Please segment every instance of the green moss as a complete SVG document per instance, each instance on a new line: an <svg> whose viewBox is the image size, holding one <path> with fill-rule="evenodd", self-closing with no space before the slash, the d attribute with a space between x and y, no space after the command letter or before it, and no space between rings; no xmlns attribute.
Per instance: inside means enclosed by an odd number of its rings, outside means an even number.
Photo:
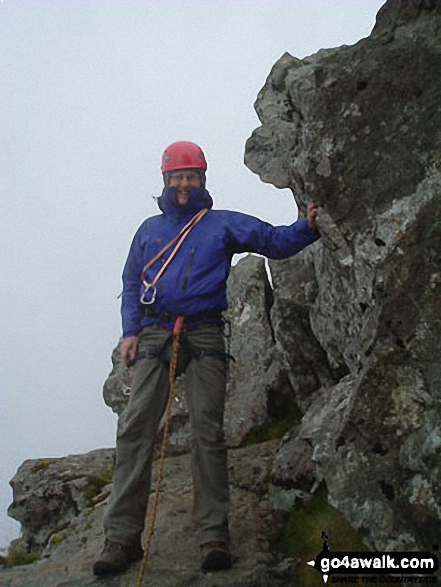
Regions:
<svg viewBox="0 0 441 587"><path fill-rule="evenodd" d="M346 520L340 512L329 504L326 486L323 482L317 490L309 503L293 507L281 536L279 546L284 553L300 562L296 574L297 582L295 587L323 587L323 580L321 574L315 569L307 565L308 561L313 560L321 551L323 547L322 531L328 536L328 544L330 551L351 552L368 552L368 548L364 544L358 534ZM396 584L382 581L382 586L389 587Z"/></svg>
<svg viewBox="0 0 441 587"><path fill-rule="evenodd" d="M50 542L51 546L55 546L60 544L66 540L67 536L65 534L61 534L57 536L55 536L53 537Z"/></svg>
<svg viewBox="0 0 441 587"><path fill-rule="evenodd" d="M302 414L297 406L294 402L290 402L286 409L284 417L278 420L273 420L259 429L251 432L247 438L247 444L256 444L283 437L288 432L299 425L302 418Z"/></svg>
<svg viewBox="0 0 441 587"><path fill-rule="evenodd" d="M88 483L85 492L86 498L90 504L95 498L99 495L104 487L112 481L112 476L113 472L110 470L105 470L96 475L90 476L87 479Z"/></svg>
<svg viewBox="0 0 441 587"><path fill-rule="evenodd" d="M40 555L36 553L27 552L23 547L19 546L11 549L10 548L7 555L4 559L4 566L8 568L24 565L31 564L41 559Z"/></svg>
<svg viewBox="0 0 441 587"><path fill-rule="evenodd" d="M322 483L313 496L310 502L306 504L295 506L292 510L285 528L283 539L283 546L287 553L305 560L310 560L309 556L313 558L322 550L323 542L321 537L323 531L329 536L329 548L336 551L341 550L364 551L368 550L361 540L356 531L352 528L339 511L329 505L326 485Z"/></svg>
<svg viewBox="0 0 441 587"><path fill-rule="evenodd" d="M48 459L41 459L35 464L33 468L33 472L44 471L48 469L48 468L52 463L53 462Z"/></svg>

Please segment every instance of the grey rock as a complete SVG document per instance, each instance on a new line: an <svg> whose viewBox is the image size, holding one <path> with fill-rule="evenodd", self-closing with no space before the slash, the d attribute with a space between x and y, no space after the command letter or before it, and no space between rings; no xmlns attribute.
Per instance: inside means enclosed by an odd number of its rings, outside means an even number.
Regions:
<svg viewBox="0 0 441 587"><path fill-rule="evenodd" d="M22 524L22 540L29 550L41 551L48 546L55 535L69 528L77 519L81 512L106 498L110 490L108 486L112 478L115 453L114 449L98 449L87 454L60 458L28 460L21 465L11 482L13 493L13 501L7 513Z"/></svg>
<svg viewBox="0 0 441 587"><path fill-rule="evenodd" d="M284 370L287 374L292 390L292 397L304 413L322 387L331 385L337 380L340 373L333 370L330 365L326 353L316 337L312 329L310 315L313 304L318 294L318 290L313 263L313 253L307 249L295 257L281 261L270 261L270 266L274 291L274 303L271 309L271 322L276 342L276 347Z"/></svg>
<svg viewBox="0 0 441 587"><path fill-rule="evenodd" d="M227 441L230 446L240 446L247 438L250 432L258 430L276 416L279 408L283 411L284 399L290 395L290 385L281 368L281 363L276 347L270 317L270 311L273 301L273 296L266 272L264 259L250 255L240 261L233 269L228 281L229 308L227 316L231 323L230 352L235 360L230 362L226 404L225 425Z"/></svg>
<svg viewBox="0 0 441 587"><path fill-rule="evenodd" d="M375 549L434 549L439 542L441 489L439 464L440 378L441 323L439 319L441 260L441 144L438 133L441 126L441 85L438 73L441 65L441 6L439 2L389 0L379 13L373 35L353 46L323 52L302 61L285 54L273 69L257 99L256 110L262 124L247 141L245 161L266 182L291 189L302 214L310 200L318 204L322 240L299 257L272 268L275 291L272 318L277 346L304 414L302 424L281 447L275 466L274 483L300 492L306 487L309 492L323 479L328 487L330 500L360 532L368 546Z"/></svg>
<svg viewBox="0 0 441 587"><path fill-rule="evenodd" d="M105 402L116 414L121 415L126 409L129 398L133 368L128 368L122 363L120 353L120 347L123 339L121 338L112 353L112 370L103 385L103 398Z"/></svg>
<svg viewBox="0 0 441 587"><path fill-rule="evenodd" d="M193 526L192 514L192 491L190 455L168 457L165 462L163 490L144 584L156 587L180 587L184 585L202 587L214 587L220 584L230 587L281 587L296 584L293 577L293 566L287 563L279 565L272 555L269 539L272 529L272 517L267 494L268 484L277 442L269 442L254 446L230 451L231 524L232 550L235 556L235 564L231 571L204 575L200 573L199 549ZM11 587L80 587L97 584L90 570L103 545L102 521L106 500L87 505L68 526L52 534L51 541L43 551L44 559L29 566L0 570L0 585ZM137 562L121 575L104 579L105 584L117 586L136 584L141 565ZM82 461L86 469L95 454L64 458L63 469L77 468ZM29 461L27 467L20 473L24 481L33 482L35 474L32 470L40 461ZM50 468L58 466L61 474L62 470L60 463L53 463L45 469L47 476ZM157 475L157 461L153 469L153 486ZM47 482L49 488L56 483L53 475Z"/></svg>
<svg viewBox="0 0 441 587"><path fill-rule="evenodd" d="M386 38L384 42L391 42L394 37L394 33L398 26L405 24L419 17L423 11L432 11L437 9L437 0L387 0L377 14L375 26L371 35L382 35Z"/></svg>

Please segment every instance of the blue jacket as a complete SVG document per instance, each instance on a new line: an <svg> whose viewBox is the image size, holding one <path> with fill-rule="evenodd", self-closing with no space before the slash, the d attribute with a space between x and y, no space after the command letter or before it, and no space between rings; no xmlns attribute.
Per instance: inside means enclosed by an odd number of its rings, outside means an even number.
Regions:
<svg viewBox="0 0 441 587"><path fill-rule="evenodd" d="M197 188L191 191L186 205L182 207L177 204L175 188L166 188L158 199L158 204L162 214L151 217L143 222L134 237L123 273L122 318L124 337L135 336L148 324L160 323L168 328L172 328L174 324L151 316L145 317L146 306L159 316L168 313L175 315L192 316L207 312L221 312L227 309L226 281L230 271L232 257L235 253L252 252L274 259L282 259L294 255L319 238L319 232L309 228L307 220L300 220L289 226L275 227L254 217L238 212L211 209L214 201L205 189ZM158 282L156 301L150 306L141 305L140 298L145 289L141 279L141 274L144 267L166 244L176 236L184 225L203 207L210 210L190 233ZM146 281L150 284L162 266L163 260L159 259L146 273ZM165 258L172 252L173 246L165 254Z"/></svg>

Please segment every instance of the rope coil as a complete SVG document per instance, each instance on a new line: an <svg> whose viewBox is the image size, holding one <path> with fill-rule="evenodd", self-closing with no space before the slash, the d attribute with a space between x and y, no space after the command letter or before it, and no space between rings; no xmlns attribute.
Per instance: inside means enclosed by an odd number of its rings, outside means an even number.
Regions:
<svg viewBox="0 0 441 587"><path fill-rule="evenodd" d="M196 214L191 219L171 241L164 246L162 250L149 261L144 267L142 271L141 278L145 288L140 300L142 304L147 305L153 304L156 299L156 284L159 280L177 253L184 241L195 226L205 215L209 210L208 208L204 208ZM175 247L150 284L146 280L146 272L155 262L159 260L166 251L176 243L177 243ZM152 290L151 297L148 301L144 298L149 290Z"/></svg>

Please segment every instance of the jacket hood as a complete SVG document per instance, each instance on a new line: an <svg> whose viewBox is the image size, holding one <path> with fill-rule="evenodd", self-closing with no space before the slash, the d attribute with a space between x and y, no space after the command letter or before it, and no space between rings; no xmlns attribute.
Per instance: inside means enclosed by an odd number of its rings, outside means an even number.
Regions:
<svg viewBox="0 0 441 587"><path fill-rule="evenodd" d="M187 204L184 206L178 206L176 194L176 188L164 188L164 189L157 201L159 208L166 216L174 218L178 220L188 216L192 216L204 208L212 208L213 204L213 201L208 191L202 188L193 188L190 192Z"/></svg>

